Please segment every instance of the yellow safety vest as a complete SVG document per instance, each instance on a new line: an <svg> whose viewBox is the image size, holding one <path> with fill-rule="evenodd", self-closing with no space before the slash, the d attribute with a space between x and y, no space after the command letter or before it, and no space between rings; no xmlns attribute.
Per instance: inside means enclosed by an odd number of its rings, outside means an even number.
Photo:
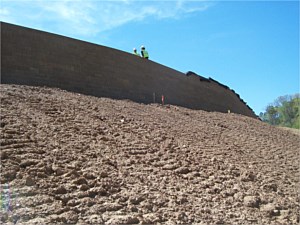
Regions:
<svg viewBox="0 0 300 225"><path fill-rule="evenodd" d="M146 50L142 50L142 56L145 58L149 58L149 55L147 51Z"/></svg>

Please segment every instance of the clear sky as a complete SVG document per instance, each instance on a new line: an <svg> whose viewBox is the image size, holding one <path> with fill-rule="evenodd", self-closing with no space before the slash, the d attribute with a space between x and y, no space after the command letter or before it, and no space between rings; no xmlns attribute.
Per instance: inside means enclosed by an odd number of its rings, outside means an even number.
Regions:
<svg viewBox="0 0 300 225"><path fill-rule="evenodd" d="M193 71L205 77L211 77L235 90L248 105L258 114L263 111L268 104L273 102L276 98L283 95L299 93L299 1L202 1L198 0L140 1L124 0L120 1L80 0L0 0L0 20L11 23L54 33L95 43L128 52L132 52L133 47L139 48L144 44L149 53L151 60L175 69L182 72Z"/></svg>

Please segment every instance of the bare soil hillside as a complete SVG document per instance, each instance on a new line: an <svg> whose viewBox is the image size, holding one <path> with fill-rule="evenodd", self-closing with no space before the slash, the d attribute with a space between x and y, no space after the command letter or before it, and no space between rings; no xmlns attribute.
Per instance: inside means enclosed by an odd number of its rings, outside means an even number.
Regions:
<svg viewBox="0 0 300 225"><path fill-rule="evenodd" d="M281 129L289 131L295 134L300 135L300 129L291 128L285 127L278 127Z"/></svg>
<svg viewBox="0 0 300 225"><path fill-rule="evenodd" d="M147 105L81 95L56 89L21 86L1 85L1 221L5 224L202 224L299 224L299 150L300 136L284 130L270 126L256 119L234 114L228 114L191 110L175 106Z"/></svg>

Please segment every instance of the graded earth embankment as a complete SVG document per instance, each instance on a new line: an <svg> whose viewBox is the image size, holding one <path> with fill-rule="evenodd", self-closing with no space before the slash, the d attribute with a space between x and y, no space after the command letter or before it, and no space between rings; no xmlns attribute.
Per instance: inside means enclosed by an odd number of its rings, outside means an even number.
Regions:
<svg viewBox="0 0 300 225"><path fill-rule="evenodd" d="M231 90L212 79L204 81L194 74L189 76L177 71L149 60L145 60L132 54L106 47L49 33L1 22L1 83L55 87L70 91L101 97L107 97L117 99L128 99L142 103L160 102L163 94L166 103L196 109L224 112L230 111L252 117L256 117L253 111Z"/></svg>
<svg viewBox="0 0 300 225"><path fill-rule="evenodd" d="M81 95L55 89L24 86L1 85L1 127L1 207L0 214L2 224L96 224L267 224L299 224L299 148L300 136L242 115L194 110L176 106L152 104L145 105L127 101Z"/></svg>

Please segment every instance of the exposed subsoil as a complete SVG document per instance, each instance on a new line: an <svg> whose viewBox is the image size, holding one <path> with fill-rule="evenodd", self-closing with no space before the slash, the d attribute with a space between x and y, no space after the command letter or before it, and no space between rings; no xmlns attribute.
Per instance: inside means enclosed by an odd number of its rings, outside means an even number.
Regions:
<svg viewBox="0 0 300 225"><path fill-rule="evenodd" d="M175 106L146 105L124 100L114 100L81 95L55 89L23 86L1 85L1 222L7 224L178 224L299 224L299 150L300 136L266 124L258 120L240 115L192 110Z"/></svg>

